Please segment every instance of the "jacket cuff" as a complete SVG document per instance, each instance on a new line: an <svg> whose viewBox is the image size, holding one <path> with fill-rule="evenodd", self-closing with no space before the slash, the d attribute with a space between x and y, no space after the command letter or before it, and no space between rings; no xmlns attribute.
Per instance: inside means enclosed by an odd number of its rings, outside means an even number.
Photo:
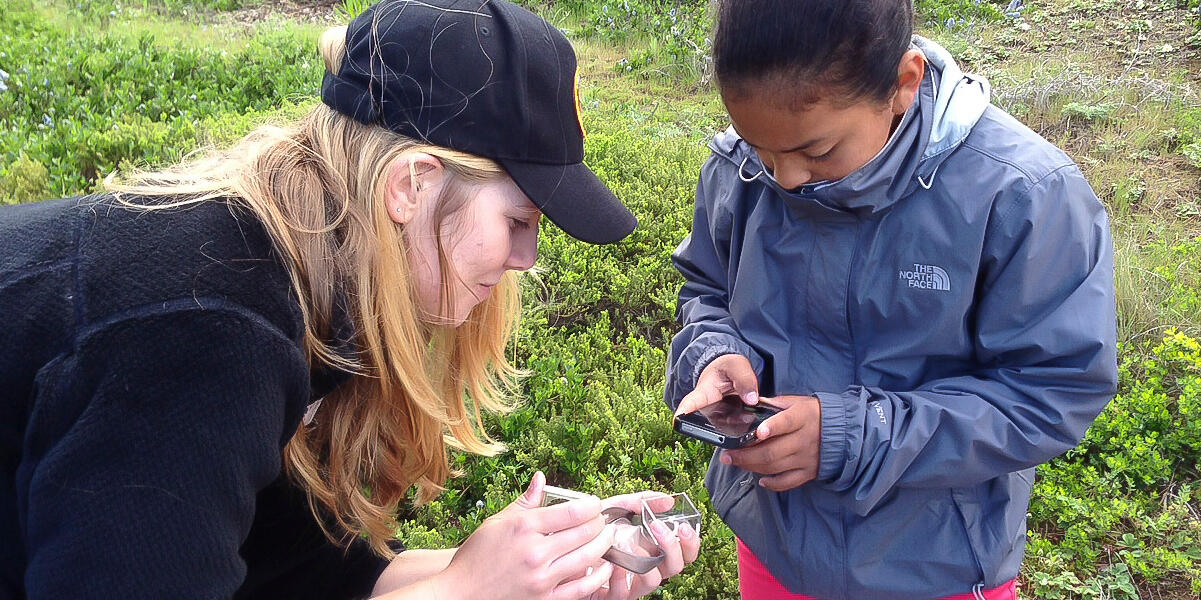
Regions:
<svg viewBox="0 0 1201 600"><path fill-rule="evenodd" d="M746 353L733 345L727 344L720 344L706 347L696 359L691 376L690 387L695 388L701 374L709 364L721 356L729 354L741 354L746 356ZM748 355L748 359L752 358Z"/></svg>
<svg viewBox="0 0 1201 600"><path fill-rule="evenodd" d="M837 480L842 472L846 463L854 458L849 455L848 434L852 412L850 402L859 400L856 394L853 399L844 394L836 394L819 392L815 394L819 401L821 429L820 434L820 462L817 480L823 482L831 482Z"/></svg>

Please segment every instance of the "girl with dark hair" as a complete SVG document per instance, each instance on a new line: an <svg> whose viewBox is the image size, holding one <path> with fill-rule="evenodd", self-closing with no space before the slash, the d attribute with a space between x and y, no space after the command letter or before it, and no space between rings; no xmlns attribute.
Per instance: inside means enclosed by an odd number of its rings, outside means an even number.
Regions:
<svg viewBox="0 0 1201 600"><path fill-rule="evenodd" d="M1012 599L1025 542L1025 518L1035 467L1073 447L1116 390L1116 352L1111 241L1104 209L1072 159L991 103L987 81L962 72L943 47L912 34L912 6L908 0L722 0L713 49L716 78L733 126L714 139L698 185L692 232L672 256L685 281L678 303L682 328L670 345L665 400L682 414L736 392L748 405L764 400L784 410L758 427L758 442L744 449L717 451L706 480L715 507L737 536L742 598L901 599L969 598Z"/></svg>
<svg viewBox="0 0 1201 600"><path fill-rule="evenodd" d="M534 266L541 216L585 243L615 243L634 229L634 217L587 167L574 85L576 58L567 38L533 13L502 0L382 0L320 40L326 70L319 103L290 127L263 126L226 151L158 173L140 173L105 194L0 208L0 494L0 598L182 598L351 599L374 595L394 599L629 600L649 593L696 558L700 537L685 525L673 532L649 523L653 541L620 522L646 496L586 497L544 508L545 478L536 472L525 494L483 522L459 548L403 550L394 539L400 506L436 497L452 474L450 448L487 456L502 450L482 429L481 412L507 409L518 371L506 358L520 312L518 273Z"/></svg>

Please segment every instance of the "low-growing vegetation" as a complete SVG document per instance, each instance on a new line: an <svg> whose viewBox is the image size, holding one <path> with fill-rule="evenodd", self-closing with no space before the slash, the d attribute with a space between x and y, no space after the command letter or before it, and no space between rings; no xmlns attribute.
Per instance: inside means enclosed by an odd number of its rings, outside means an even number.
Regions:
<svg viewBox="0 0 1201 600"><path fill-rule="evenodd" d="M1024 598L1197 598L1201 591L1201 189L1201 103L1198 96L1197 0L999 2L922 0L917 3L924 30L993 82L995 102L1074 155L1109 208L1115 237L1121 389L1078 448L1039 469L1028 518L1031 532L1020 584ZM603 495L649 488L689 492L703 511L701 559L659 593L661 598L718 599L737 597L733 536L707 507L702 480L711 451L672 433L661 397L666 343L675 329L673 314L679 279L668 256L689 230L696 173L707 154L704 140L724 126L720 103L707 81L709 7L699 0L533 0L526 2L569 33L580 51L588 162L640 218L640 226L627 242L602 248L573 243L551 225L540 242L540 267L525 285L526 318L512 352L529 374L522 384L523 400L512 413L488 417L487 428L510 448L498 457L455 456L461 474L433 504L408 509L399 535L412 547L440 547L458 543L484 518L512 500L535 470L545 470L552 483ZM313 44L320 27L277 21L253 27L226 18L256 4L242 0L66 3L8 0L0 20L0 203L21 203L94 191L105 176L130 167L166 165L205 144L226 144L264 120L287 120L312 106L322 69ZM359 9L348 3L327 6L334 19Z"/></svg>

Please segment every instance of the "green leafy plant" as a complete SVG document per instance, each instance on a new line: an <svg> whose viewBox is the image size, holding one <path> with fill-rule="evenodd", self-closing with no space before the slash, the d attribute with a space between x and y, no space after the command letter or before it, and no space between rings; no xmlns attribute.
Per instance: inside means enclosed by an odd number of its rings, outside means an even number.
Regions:
<svg viewBox="0 0 1201 600"><path fill-rule="evenodd" d="M172 163L199 144L199 124L210 115L277 109L299 94L311 94L322 68L313 43L292 27L265 29L253 35L239 51L190 46L181 41L163 42L147 31L135 36L104 25L65 31L42 19L31 3L17 1L0 24L0 69L6 73L5 91L0 92L0 169L7 169L22 155L45 166L49 175L48 193L62 196L86 192L121 163L152 166Z"/></svg>
<svg viewBox="0 0 1201 600"><path fill-rule="evenodd" d="M343 21L348 22L352 20L376 2L373 0L342 0L336 9L339 16Z"/></svg>
<svg viewBox="0 0 1201 600"><path fill-rule="evenodd" d="M1089 122L1102 122L1108 119L1114 111L1114 106L1107 104L1086 104L1072 101L1066 104L1063 108L1063 115L1069 118L1081 120Z"/></svg>
<svg viewBox="0 0 1201 600"><path fill-rule="evenodd" d="M941 26L948 29L966 26L975 21L999 21L1005 17L1004 9L1010 2L973 0L916 0L914 8L919 19L929 24Z"/></svg>
<svg viewBox="0 0 1201 600"><path fill-rule="evenodd" d="M49 176L48 171L44 165L21 154L17 160L6 169L0 172L0 204L14 204L31 202L46 199L49 186Z"/></svg>
<svg viewBox="0 0 1201 600"><path fill-rule="evenodd" d="M1026 567L1028 580L1039 583L1034 592L1042 597L1137 597L1134 580L1155 581L1170 577L1186 578L1194 588L1201 585L1201 572L1197 558L1201 553L1201 521L1192 505L1196 483L1201 473L1201 361L1201 347L1195 339L1170 329L1160 342L1144 352L1126 348L1119 368L1120 392L1095 421L1081 445L1055 461L1040 467L1030 509L1032 534Z"/></svg>

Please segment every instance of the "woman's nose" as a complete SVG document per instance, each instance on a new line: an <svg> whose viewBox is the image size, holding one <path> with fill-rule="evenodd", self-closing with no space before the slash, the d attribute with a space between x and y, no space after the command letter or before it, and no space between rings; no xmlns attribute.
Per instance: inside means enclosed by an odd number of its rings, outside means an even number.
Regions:
<svg viewBox="0 0 1201 600"><path fill-rule="evenodd" d="M512 270L524 271L532 268L536 261L537 257L537 227L533 227L526 235L522 235L518 239L514 240L508 260L506 264L506 268Z"/></svg>

